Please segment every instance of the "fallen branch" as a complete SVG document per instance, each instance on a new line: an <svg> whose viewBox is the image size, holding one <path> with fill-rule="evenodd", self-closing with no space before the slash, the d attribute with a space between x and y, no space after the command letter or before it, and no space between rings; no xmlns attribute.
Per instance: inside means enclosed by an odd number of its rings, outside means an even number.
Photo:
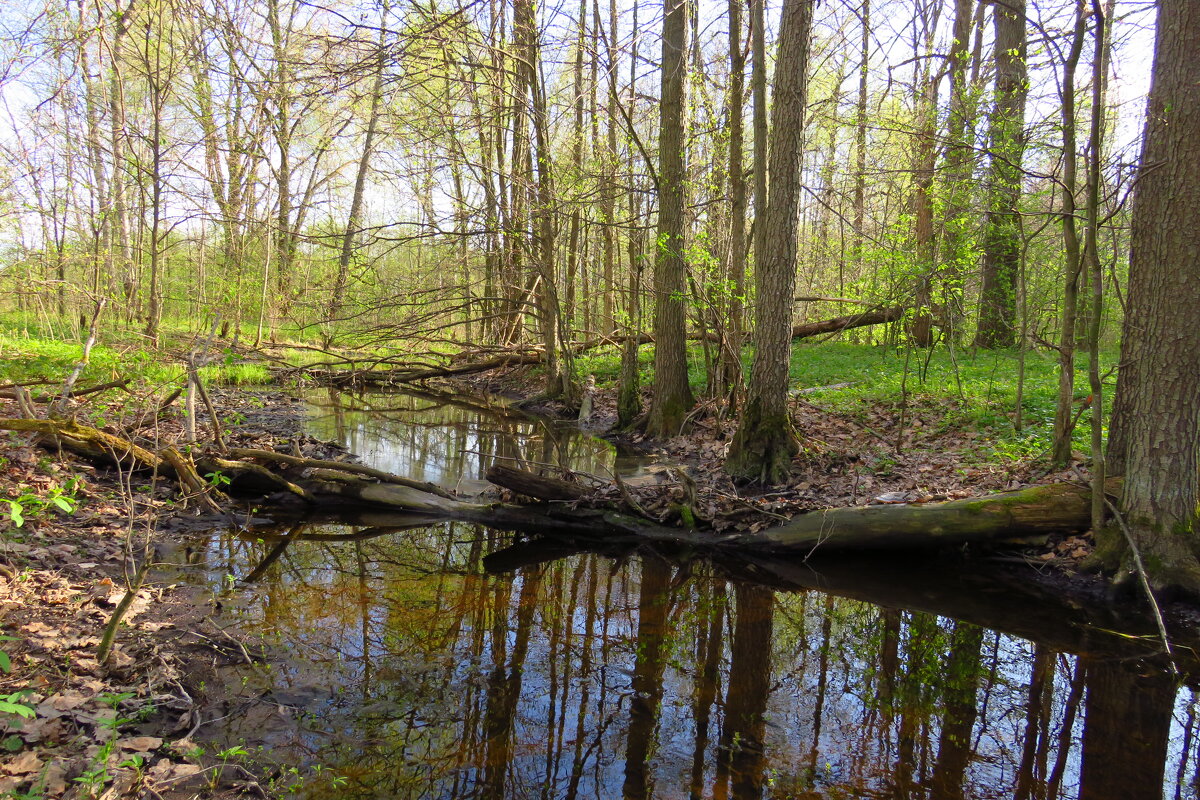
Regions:
<svg viewBox="0 0 1200 800"><path fill-rule="evenodd" d="M383 482L392 483L431 493L446 498L455 496L441 487L431 483L413 480L384 471L360 465L343 462L299 457L266 450L247 448L230 448L228 454L236 458L267 460L307 469L328 469L373 477Z"/></svg>
<svg viewBox="0 0 1200 800"><path fill-rule="evenodd" d="M67 393L67 397L80 397L116 388L127 388L130 379L120 379L77 390L73 389ZM19 393L23 386L17 386L12 389L0 391L0 398L9 399L19 399ZM39 394L30 398L33 402L42 403L52 402L60 396L52 394Z"/></svg>

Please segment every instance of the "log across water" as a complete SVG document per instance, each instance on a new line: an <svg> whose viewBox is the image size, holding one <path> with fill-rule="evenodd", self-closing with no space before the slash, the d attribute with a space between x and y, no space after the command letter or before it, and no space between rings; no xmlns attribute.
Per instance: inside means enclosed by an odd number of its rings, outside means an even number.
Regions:
<svg viewBox="0 0 1200 800"><path fill-rule="evenodd" d="M458 497L447 489L356 465L250 450L204 455L191 462L169 448L157 453L111 434L69 420L0 419L0 429L38 433L46 446L66 448L92 459L119 462L176 478L189 495L196 495L196 472L219 472L228 479L230 491L291 497L310 505L389 509L473 522L547 536L593 538L611 542L650 541L699 548L786 552L806 556L815 552L952 547L975 543L1003 543L1053 533L1081 532L1090 527L1090 492L1086 487L1065 483L1045 485L969 499L920 504L901 504L829 509L801 514L782 524L764 530L729 535L672 527L612 508L586 508L589 491L580 484L505 467L492 467L487 476L490 481L536 501L529 504L473 501ZM1108 484L1109 494L1119 490L1119 478Z"/></svg>

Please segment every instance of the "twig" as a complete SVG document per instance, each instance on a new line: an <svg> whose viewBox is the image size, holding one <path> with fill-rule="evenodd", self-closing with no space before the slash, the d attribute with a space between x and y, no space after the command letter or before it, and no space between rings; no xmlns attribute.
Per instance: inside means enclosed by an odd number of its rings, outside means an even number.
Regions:
<svg viewBox="0 0 1200 800"><path fill-rule="evenodd" d="M657 521L657 519L649 514L633 497L624 481L622 480L616 470L613 470L611 474L624 502L636 513L649 520Z"/></svg>
<svg viewBox="0 0 1200 800"><path fill-rule="evenodd" d="M88 336L85 341L80 359L76 364L64 384L63 390L58 400L52 404L48 414L52 417L60 416L66 408L67 401L70 399L74 385L89 362L90 353L96 341L98 321L108 299L100 299L97 303L90 322Z"/></svg>
<svg viewBox="0 0 1200 800"><path fill-rule="evenodd" d="M1113 515L1130 549L1138 575L1139 581L1152 609L1158 631L1166 653L1171 659L1170 665L1173 676L1178 676L1178 670L1173 659L1173 652L1160 608L1153 593L1139 550L1129 529L1121 513L1108 498L1104 496L1104 502Z"/></svg>

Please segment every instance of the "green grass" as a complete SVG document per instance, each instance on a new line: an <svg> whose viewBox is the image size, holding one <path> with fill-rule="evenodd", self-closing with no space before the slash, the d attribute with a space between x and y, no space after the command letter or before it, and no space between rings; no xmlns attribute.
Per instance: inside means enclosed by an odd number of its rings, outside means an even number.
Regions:
<svg viewBox="0 0 1200 800"><path fill-rule="evenodd" d="M1021 432L1014 423L1020 358L1016 352L958 349L954 359L944 347L932 351L843 343L798 344L793 347L789 373L792 389L817 389L804 395L804 399L825 409L853 415L863 413L872 405L900 406L906 399L912 409L937 404L946 411L941 424L985 432L988 436L980 455L988 460L1014 460L1047 453L1052 443L1058 376L1057 354L1040 351L1026 351ZM580 375L594 374L600 386L615 384L619 374L619 353L615 350L585 354L577 363ZM1090 414L1084 411L1074 434L1075 450L1090 452ZM694 347L690 359L692 387L702 389L704 381L702 354ZM643 385L652 382L653 349L643 346L638 356ZM1081 353L1077 359L1076 394L1087 396L1087 353ZM1102 375L1116 364L1116 352L1101 353ZM1114 378L1109 376L1106 386L1111 393ZM746 354L747 375L751 356Z"/></svg>
<svg viewBox="0 0 1200 800"><path fill-rule="evenodd" d="M0 383L44 380L55 384L64 381L82 355L83 341L44 337L39 329L30 330L28 326L15 327L0 320ZM109 344L112 333L100 334L78 383L82 387L126 378L143 387L177 386L185 379L186 371L182 363L161 352L134 345ZM232 359L200 368L200 374L206 383L239 385L265 383L271 379L267 370L263 365L237 363Z"/></svg>

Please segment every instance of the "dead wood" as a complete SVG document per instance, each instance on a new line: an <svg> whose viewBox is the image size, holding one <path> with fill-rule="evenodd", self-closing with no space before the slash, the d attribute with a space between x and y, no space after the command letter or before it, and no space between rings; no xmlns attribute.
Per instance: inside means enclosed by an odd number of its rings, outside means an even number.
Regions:
<svg viewBox="0 0 1200 800"><path fill-rule="evenodd" d="M231 448L228 453L238 459L254 459L278 462L303 469L325 469L373 477L381 481L401 485L447 498L453 498L452 494L441 487L431 483L413 480L384 471L356 464L334 461L299 457L266 450L247 448Z"/></svg>
<svg viewBox="0 0 1200 800"><path fill-rule="evenodd" d="M805 555L818 551L931 548L1024 539L1048 534L1086 531L1090 526L1090 489L1075 484L1059 483L1038 486L976 498L924 504L896 504L830 509L802 514L781 525L758 532L737 535L729 542L736 547L794 552ZM1119 478L1106 485L1109 492L1119 491Z"/></svg>
<svg viewBox="0 0 1200 800"><path fill-rule="evenodd" d="M213 497L225 499L219 491L201 479L194 465L177 450L170 445L161 449L159 454L169 467L173 470L177 480L190 498L194 497L214 512L220 512L221 508Z"/></svg>
<svg viewBox="0 0 1200 800"><path fill-rule="evenodd" d="M104 391L110 389L119 388L123 389L127 387L130 379L120 379L81 389L71 389L67 394L67 398L80 397ZM19 391L23 386L17 386L11 389L0 391L0 398L9 399L19 399ZM53 402L59 395L49 394L39 394L31 397L33 402L42 403Z"/></svg>
<svg viewBox="0 0 1200 800"><path fill-rule="evenodd" d="M531 366L543 363L545 354L539 349L515 344L511 349L489 358L440 366L396 366L390 369L348 369L285 367L274 371L289 375L302 374L324 384L336 386L382 386L461 376L516 366ZM896 307L872 310L812 323L794 325L792 339L798 339L839 332L855 328L897 321L903 317L906 308ZM577 355L605 345L621 345L631 340L640 345L654 342L652 335L643 333L634 335L608 335L574 343L570 347L572 354ZM706 331L689 337L692 341L721 341L718 334Z"/></svg>
<svg viewBox="0 0 1200 800"><path fill-rule="evenodd" d="M541 475L500 464L495 464L487 470L485 477L489 482L523 495L545 501L575 501L590 493L587 488L577 483Z"/></svg>
<svg viewBox="0 0 1200 800"><path fill-rule="evenodd" d="M33 432L40 434L56 445L85 457L110 462L126 463L131 461L139 469L162 469L164 462L159 455L122 438L79 423L69 419L19 419L0 419L0 430L9 430Z"/></svg>
<svg viewBox="0 0 1200 800"><path fill-rule="evenodd" d="M897 321L902 318L906 310L903 306L890 307L811 323L806 323L793 326L792 333L793 340L834 333L860 327L887 323Z"/></svg>

